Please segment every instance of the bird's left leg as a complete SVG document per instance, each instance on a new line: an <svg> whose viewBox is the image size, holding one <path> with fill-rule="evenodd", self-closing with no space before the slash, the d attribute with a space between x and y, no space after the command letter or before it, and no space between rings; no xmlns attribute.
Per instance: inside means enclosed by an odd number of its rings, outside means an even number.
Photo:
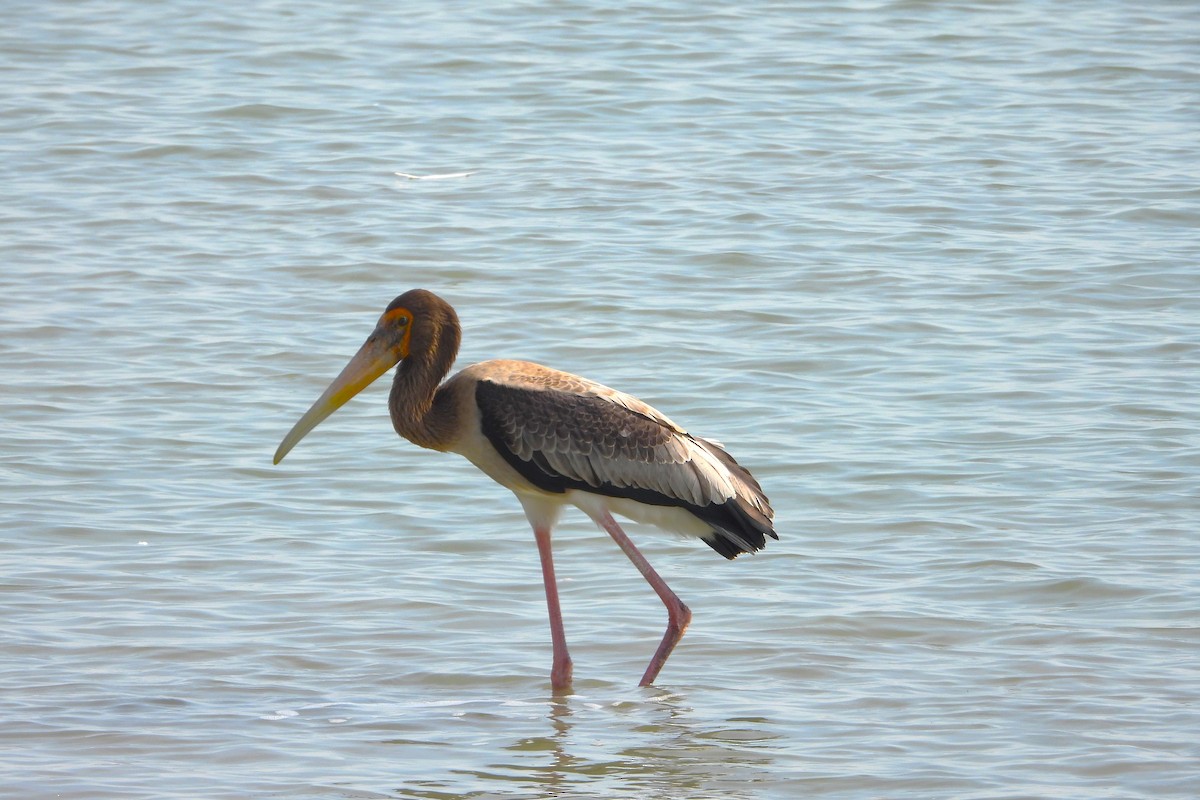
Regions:
<svg viewBox="0 0 1200 800"><path fill-rule="evenodd" d="M568 688L571 684L573 667L571 659L568 653L551 552L551 527L539 525L534 527L534 531L540 557L550 622L553 653L551 676L552 688L557 691Z"/></svg>
<svg viewBox="0 0 1200 800"><path fill-rule="evenodd" d="M567 646L553 562L551 541L553 528L562 508L561 504L540 496L518 493L517 496L522 505L536 538L540 559L549 616L553 653L551 676L552 687L557 693L571 686L573 667Z"/></svg>
<svg viewBox="0 0 1200 800"><path fill-rule="evenodd" d="M653 568L610 514L605 510L593 515L594 520L612 537L638 569L665 605L668 612L668 626L659 646L640 682L641 687L650 685L655 679L672 651L683 635L691 619L691 612Z"/></svg>

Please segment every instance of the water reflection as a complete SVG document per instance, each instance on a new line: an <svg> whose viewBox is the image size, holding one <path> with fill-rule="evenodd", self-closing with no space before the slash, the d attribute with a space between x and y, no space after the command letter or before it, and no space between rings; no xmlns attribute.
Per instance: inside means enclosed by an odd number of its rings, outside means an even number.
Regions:
<svg viewBox="0 0 1200 800"><path fill-rule="evenodd" d="M683 694L650 686L641 699L598 703L581 694L551 697L544 719L544 735L519 737L500 751L511 755L507 763L493 764L485 771L471 771L472 777L494 781L500 777L544 797L568 796L588 785L590 796L597 796L594 783L603 781L604 796L729 797L754 797L751 787L764 778L773 767L773 753L762 744L776 737L768 731L750 729L751 720L727 720L728 726L714 727L710 721L700 724Z"/></svg>

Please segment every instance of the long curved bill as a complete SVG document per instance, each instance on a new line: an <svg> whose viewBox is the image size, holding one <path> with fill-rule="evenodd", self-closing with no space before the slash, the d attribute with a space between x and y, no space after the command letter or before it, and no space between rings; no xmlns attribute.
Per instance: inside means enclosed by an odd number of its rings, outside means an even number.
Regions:
<svg viewBox="0 0 1200 800"><path fill-rule="evenodd" d="M398 352L386 344L387 336L372 335L313 405L295 424L282 441L274 456L274 463L278 464L297 443L314 428L367 386L384 374L400 360Z"/></svg>

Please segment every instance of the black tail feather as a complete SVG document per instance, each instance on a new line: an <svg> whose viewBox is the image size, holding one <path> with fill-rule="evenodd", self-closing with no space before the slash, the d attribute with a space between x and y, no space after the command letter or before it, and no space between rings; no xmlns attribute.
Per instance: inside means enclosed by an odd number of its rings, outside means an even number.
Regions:
<svg viewBox="0 0 1200 800"><path fill-rule="evenodd" d="M702 540L727 559L733 559L744 553L753 553L765 547L767 536L778 539L769 518L736 497L725 504L708 506L699 517L713 526L713 532Z"/></svg>

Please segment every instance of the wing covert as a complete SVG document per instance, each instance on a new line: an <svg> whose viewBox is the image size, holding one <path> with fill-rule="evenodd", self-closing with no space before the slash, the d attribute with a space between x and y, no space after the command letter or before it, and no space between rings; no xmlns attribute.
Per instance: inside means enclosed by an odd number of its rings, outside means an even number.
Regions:
<svg viewBox="0 0 1200 800"><path fill-rule="evenodd" d="M708 459L698 456L691 439L659 419L640 413L604 396L545 388L534 389L481 380L475 389L484 433L510 464L537 487L558 493L574 487L619 497L649 492L661 495L656 504L684 503L701 506L726 500L729 492L722 487L718 475L705 475ZM644 502L655 502L649 498L638 496Z"/></svg>

